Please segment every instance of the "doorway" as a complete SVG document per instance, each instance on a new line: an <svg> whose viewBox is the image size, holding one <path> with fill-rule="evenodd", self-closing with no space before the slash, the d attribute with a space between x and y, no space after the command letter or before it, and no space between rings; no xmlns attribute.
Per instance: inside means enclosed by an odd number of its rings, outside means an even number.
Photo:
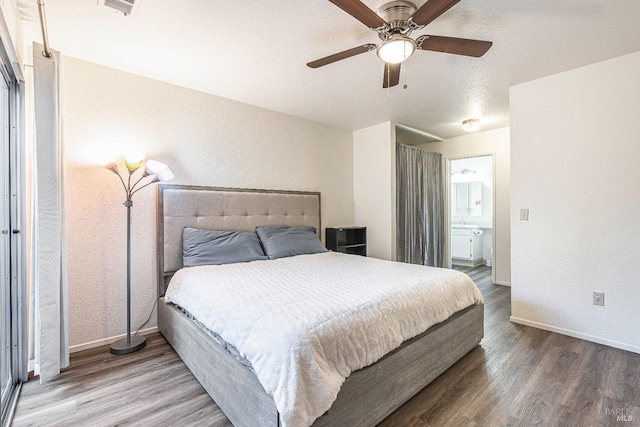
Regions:
<svg viewBox="0 0 640 427"><path fill-rule="evenodd" d="M447 217L449 250L449 259L451 267L474 267L485 266L491 268L492 279L495 284L494 254L495 242L495 190L495 165L493 152L478 155L447 159L446 184L448 192L448 213Z"/></svg>

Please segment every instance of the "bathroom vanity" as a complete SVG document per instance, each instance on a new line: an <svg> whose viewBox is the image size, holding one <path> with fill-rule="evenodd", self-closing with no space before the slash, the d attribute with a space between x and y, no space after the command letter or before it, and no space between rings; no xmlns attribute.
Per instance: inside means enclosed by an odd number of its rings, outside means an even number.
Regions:
<svg viewBox="0 0 640 427"><path fill-rule="evenodd" d="M482 236L483 232L479 226L475 225L453 224L451 230L451 248L452 264L457 265L469 266L474 267L483 264L483 240Z"/></svg>

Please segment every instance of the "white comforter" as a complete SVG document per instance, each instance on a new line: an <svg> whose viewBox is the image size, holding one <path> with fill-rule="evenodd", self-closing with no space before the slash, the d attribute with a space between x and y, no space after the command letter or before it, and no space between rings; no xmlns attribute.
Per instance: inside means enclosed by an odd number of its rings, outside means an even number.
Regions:
<svg viewBox="0 0 640 427"><path fill-rule="evenodd" d="M170 282L165 298L187 310L209 329L217 333L250 361L261 384L274 400L284 427L308 426L331 407L345 379L350 373L373 363L401 344L466 307L484 302L480 292L468 276L456 271L392 262L331 252L236 264L194 267L178 271Z"/></svg>

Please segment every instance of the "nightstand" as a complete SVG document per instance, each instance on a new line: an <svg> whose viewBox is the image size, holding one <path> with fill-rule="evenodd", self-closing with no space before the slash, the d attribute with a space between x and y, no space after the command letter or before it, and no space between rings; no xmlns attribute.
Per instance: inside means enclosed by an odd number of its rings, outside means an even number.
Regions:
<svg viewBox="0 0 640 427"><path fill-rule="evenodd" d="M367 252L366 235L366 227L350 226L352 227L338 227L326 228L326 245L327 249L338 252L366 256Z"/></svg>

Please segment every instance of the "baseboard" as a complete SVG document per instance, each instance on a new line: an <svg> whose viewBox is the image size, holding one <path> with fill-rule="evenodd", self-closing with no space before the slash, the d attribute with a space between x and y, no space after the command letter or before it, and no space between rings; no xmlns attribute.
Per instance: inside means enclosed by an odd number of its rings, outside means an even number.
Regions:
<svg viewBox="0 0 640 427"><path fill-rule="evenodd" d="M501 281L497 281L493 283L497 285L511 287L511 283L509 282Z"/></svg>
<svg viewBox="0 0 640 427"><path fill-rule="evenodd" d="M537 322L510 316L510 322L549 331L596 343L601 344L620 349L640 354L640 347L616 341L603 338L582 333Z"/></svg>
<svg viewBox="0 0 640 427"><path fill-rule="evenodd" d="M90 342L72 346L69 347L69 352L73 353L93 348L111 344L116 341L122 338L126 338L126 333L121 335L107 338ZM155 327L149 328L141 330L137 333L144 335L146 335L160 331L157 326Z"/></svg>

